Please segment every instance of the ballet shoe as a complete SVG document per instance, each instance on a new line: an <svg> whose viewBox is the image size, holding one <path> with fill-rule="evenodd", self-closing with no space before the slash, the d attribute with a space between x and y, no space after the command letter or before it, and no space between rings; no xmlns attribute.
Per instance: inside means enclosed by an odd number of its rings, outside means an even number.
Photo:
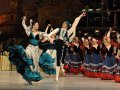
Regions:
<svg viewBox="0 0 120 90"><path fill-rule="evenodd" d="M31 81L27 80L28 85L33 85Z"/></svg>
<svg viewBox="0 0 120 90"><path fill-rule="evenodd" d="M63 70L65 69L61 70L61 76L64 76L65 74L65 70Z"/></svg>
<svg viewBox="0 0 120 90"><path fill-rule="evenodd" d="M55 77L55 82L58 83L58 79L56 78Z"/></svg>

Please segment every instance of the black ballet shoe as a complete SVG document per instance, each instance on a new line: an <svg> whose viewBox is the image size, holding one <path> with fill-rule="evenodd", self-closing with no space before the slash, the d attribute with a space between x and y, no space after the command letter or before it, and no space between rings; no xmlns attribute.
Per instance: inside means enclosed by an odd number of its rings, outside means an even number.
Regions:
<svg viewBox="0 0 120 90"><path fill-rule="evenodd" d="M29 85L33 85L31 81L27 81L27 82Z"/></svg>

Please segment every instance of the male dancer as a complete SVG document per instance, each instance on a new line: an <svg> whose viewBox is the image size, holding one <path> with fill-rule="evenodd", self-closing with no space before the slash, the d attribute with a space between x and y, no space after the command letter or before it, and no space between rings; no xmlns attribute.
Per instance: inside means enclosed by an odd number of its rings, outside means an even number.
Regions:
<svg viewBox="0 0 120 90"><path fill-rule="evenodd" d="M72 25L72 27L67 21L63 22L62 27L63 28L57 28L51 32L48 36L50 37L51 35L56 34L57 35L56 38L55 42L56 42L57 57L57 61L56 72L56 76L55 80L58 82L59 73L60 69L60 63L61 65L62 72L64 72L64 68L63 70L64 64L64 60L62 59L63 53L64 45L69 45L69 38L76 30L76 28L79 22L82 17L86 16L86 14L84 11L81 15L76 18ZM50 39L50 41L52 44L54 40Z"/></svg>

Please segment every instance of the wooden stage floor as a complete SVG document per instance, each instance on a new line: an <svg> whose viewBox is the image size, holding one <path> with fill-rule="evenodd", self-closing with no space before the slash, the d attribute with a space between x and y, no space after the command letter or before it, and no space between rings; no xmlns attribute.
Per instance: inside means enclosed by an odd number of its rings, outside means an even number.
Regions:
<svg viewBox="0 0 120 90"><path fill-rule="evenodd" d="M20 75L14 71L0 71L0 90L120 90L120 83L115 83L114 81L110 80L105 80L105 81L98 78L88 78L81 75L67 75L64 77L60 77L59 81L57 84L54 79L55 78L48 78L48 76L43 73L41 74L44 78L44 79L38 82L33 83L32 87L31 85L27 85L25 80L22 79L21 75Z"/></svg>

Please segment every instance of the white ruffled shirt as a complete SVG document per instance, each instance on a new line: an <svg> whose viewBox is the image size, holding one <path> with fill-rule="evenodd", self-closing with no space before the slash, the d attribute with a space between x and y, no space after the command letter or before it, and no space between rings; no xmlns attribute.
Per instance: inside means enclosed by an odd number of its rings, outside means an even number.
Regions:
<svg viewBox="0 0 120 90"><path fill-rule="evenodd" d="M74 32L76 32L76 28L81 18L81 16L77 17L73 23L71 28L67 31L65 30L67 29L61 28L60 37L61 40L64 40L66 32L67 32L68 38L71 34L72 36L70 38L71 40L74 36L75 38L76 33ZM48 37L52 36L53 34L57 34L58 33L60 29L58 28L56 28L56 29L52 31L52 32L48 34ZM62 33L64 30L65 32L62 34Z"/></svg>

